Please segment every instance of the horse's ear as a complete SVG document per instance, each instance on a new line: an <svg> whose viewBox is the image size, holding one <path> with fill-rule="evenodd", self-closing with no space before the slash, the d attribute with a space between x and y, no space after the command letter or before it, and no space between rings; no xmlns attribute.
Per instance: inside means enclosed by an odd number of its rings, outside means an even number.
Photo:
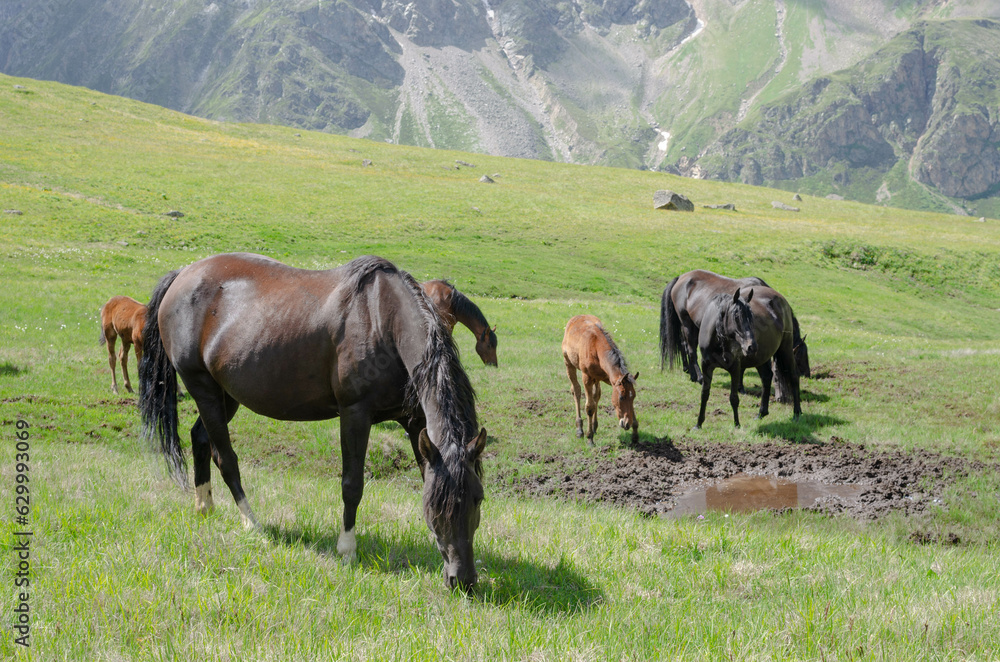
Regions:
<svg viewBox="0 0 1000 662"><path fill-rule="evenodd" d="M478 460L485 447L487 436L486 428L482 428L478 436L468 443L466 448L470 461L474 461Z"/></svg>
<svg viewBox="0 0 1000 662"><path fill-rule="evenodd" d="M750 287L749 293L744 301L748 303L752 300L754 290Z"/></svg>
<svg viewBox="0 0 1000 662"><path fill-rule="evenodd" d="M807 337L807 335L803 335L800 341L800 344L804 344Z"/></svg>
<svg viewBox="0 0 1000 662"><path fill-rule="evenodd" d="M492 328L492 330L495 334L497 327L497 325L493 325L495 326Z"/></svg>
<svg viewBox="0 0 1000 662"><path fill-rule="evenodd" d="M636 372L633 376L632 378L633 382L637 381L639 377L639 372Z"/></svg>
<svg viewBox="0 0 1000 662"><path fill-rule="evenodd" d="M740 294L740 290L741 289L737 288L734 294L733 299L733 303L737 303L739 299Z"/></svg>
<svg viewBox="0 0 1000 662"><path fill-rule="evenodd" d="M427 434L426 427L419 433L418 443L418 447L421 454L428 463L433 464L439 459L440 455L439 451Z"/></svg>

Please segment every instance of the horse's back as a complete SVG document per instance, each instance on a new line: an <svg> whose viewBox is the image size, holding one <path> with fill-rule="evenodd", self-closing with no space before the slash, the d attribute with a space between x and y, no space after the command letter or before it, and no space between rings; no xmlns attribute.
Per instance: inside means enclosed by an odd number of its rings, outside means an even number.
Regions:
<svg viewBox="0 0 1000 662"><path fill-rule="evenodd" d="M136 336L141 336L145 320L146 306L138 301L128 296L119 295L110 298L101 308L100 313L102 329L107 333L111 331L122 337L128 342L133 342Z"/></svg>
<svg viewBox="0 0 1000 662"><path fill-rule="evenodd" d="M572 317L566 324L562 346L562 350L565 358L582 371L587 364L597 361L597 345L606 337L600 319L593 315L585 314Z"/></svg>
<svg viewBox="0 0 1000 662"><path fill-rule="evenodd" d="M182 378L211 379L252 410L274 418L313 419L336 416L335 388L337 363L336 344L346 336L345 325L361 317L348 304L355 292L339 270L313 271L294 268L263 256L248 254L224 254L196 262L181 271L163 299L157 314L165 349Z"/></svg>

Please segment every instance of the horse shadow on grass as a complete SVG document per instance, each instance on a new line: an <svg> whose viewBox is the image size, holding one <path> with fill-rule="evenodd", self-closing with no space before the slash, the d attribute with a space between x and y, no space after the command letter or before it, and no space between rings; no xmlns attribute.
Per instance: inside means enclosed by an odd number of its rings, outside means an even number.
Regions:
<svg viewBox="0 0 1000 662"><path fill-rule="evenodd" d="M802 413L798 419L791 418L761 423L757 426L757 431L763 435L778 439L783 439L795 443L824 444L815 436L816 432L826 427L846 424L844 420L833 416Z"/></svg>
<svg viewBox="0 0 1000 662"><path fill-rule="evenodd" d="M595 586L574 568L572 562L564 556L552 567L516 556L511 557L494 553L479 544L476 552L479 583L466 594L469 600L499 607L511 606L542 614L575 613L590 610L604 601L603 591ZM414 569L441 577L442 557L432 542L418 544L373 533L358 535L358 563L367 572L402 576ZM289 546L302 545L324 556L339 559L337 551L338 532L322 532L296 525L288 526L265 525L263 529L266 536L275 542ZM441 580L441 591L447 590Z"/></svg>

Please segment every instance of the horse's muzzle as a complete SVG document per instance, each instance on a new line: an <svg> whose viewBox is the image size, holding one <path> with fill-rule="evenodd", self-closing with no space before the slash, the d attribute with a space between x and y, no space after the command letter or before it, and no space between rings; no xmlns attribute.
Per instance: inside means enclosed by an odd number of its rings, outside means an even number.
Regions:
<svg viewBox="0 0 1000 662"><path fill-rule="evenodd" d="M478 580L478 574L472 571L471 576L461 580L457 575L446 575L445 580L446 586L451 590L460 589L464 591L469 591L474 587Z"/></svg>

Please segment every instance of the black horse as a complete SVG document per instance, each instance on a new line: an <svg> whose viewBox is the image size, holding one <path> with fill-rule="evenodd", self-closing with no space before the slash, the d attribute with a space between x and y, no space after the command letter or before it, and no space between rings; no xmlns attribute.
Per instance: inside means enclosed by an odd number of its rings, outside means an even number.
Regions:
<svg viewBox="0 0 1000 662"><path fill-rule="evenodd" d="M698 321L702 314L702 309L706 302L716 294L731 293L734 288L769 287L765 281L757 276L734 279L705 270L693 270L674 278L664 290L661 305L661 335L666 334L668 338L666 351L661 352L661 369L668 359L672 369L675 356L679 353L684 370L688 372L692 380L701 384L702 376L698 367L697 354ZM799 377L809 377L811 373L805 337L801 335L798 320L792 312L792 327L793 353ZM787 402L790 396L783 391L780 382L776 385L775 395L778 402ZM738 389L743 393L743 375L739 374ZM679 325L671 326L670 322L674 315ZM676 341L671 334L677 335Z"/></svg>
<svg viewBox="0 0 1000 662"><path fill-rule="evenodd" d="M477 580L472 546L483 497L480 458L487 434L477 424L473 389L460 364L456 346L415 279L389 262L373 256L361 257L339 268L323 271L298 270L257 254L229 254L210 257L163 277L149 302L144 337L145 354L140 366L140 406L145 429L156 439L179 481L186 485L187 473L179 445L176 393L178 374L198 407L199 416L191 431L196 508L205 514L213 508L209 459L213 459L231 492L248 527L258 526L242 489L237 457L231 446L228 424L241 404L261 415L282 420L320 420L341 417L343 525L336 549L344 556L356 555L355 519L363 491L363 469L372 424L395 419L406 428L424 480L423 512L444 559L444 580L449 587L471 587Z"/></svg>
<svg viewBox="0 0 1000 662"><path fill-rule="evenodd" d="M792 394L794 417L801 415L798 378L792 351L792 322L791 309L781 295L767 287L736 289L730 294L708 294L698 297L697 340L701 355L702 394L697 427L703 425L714 368L721 367L731 374L730 402L734 416L734 423L738 428L739 387L744 369L756 368L761 378L762 390L759 414L761 418L767 415L772 379L776 377L785 392ZM673 356L681 350L681 320L674 312L661 324L660 335L661 358L666 356L673 368Z"/></svg>

